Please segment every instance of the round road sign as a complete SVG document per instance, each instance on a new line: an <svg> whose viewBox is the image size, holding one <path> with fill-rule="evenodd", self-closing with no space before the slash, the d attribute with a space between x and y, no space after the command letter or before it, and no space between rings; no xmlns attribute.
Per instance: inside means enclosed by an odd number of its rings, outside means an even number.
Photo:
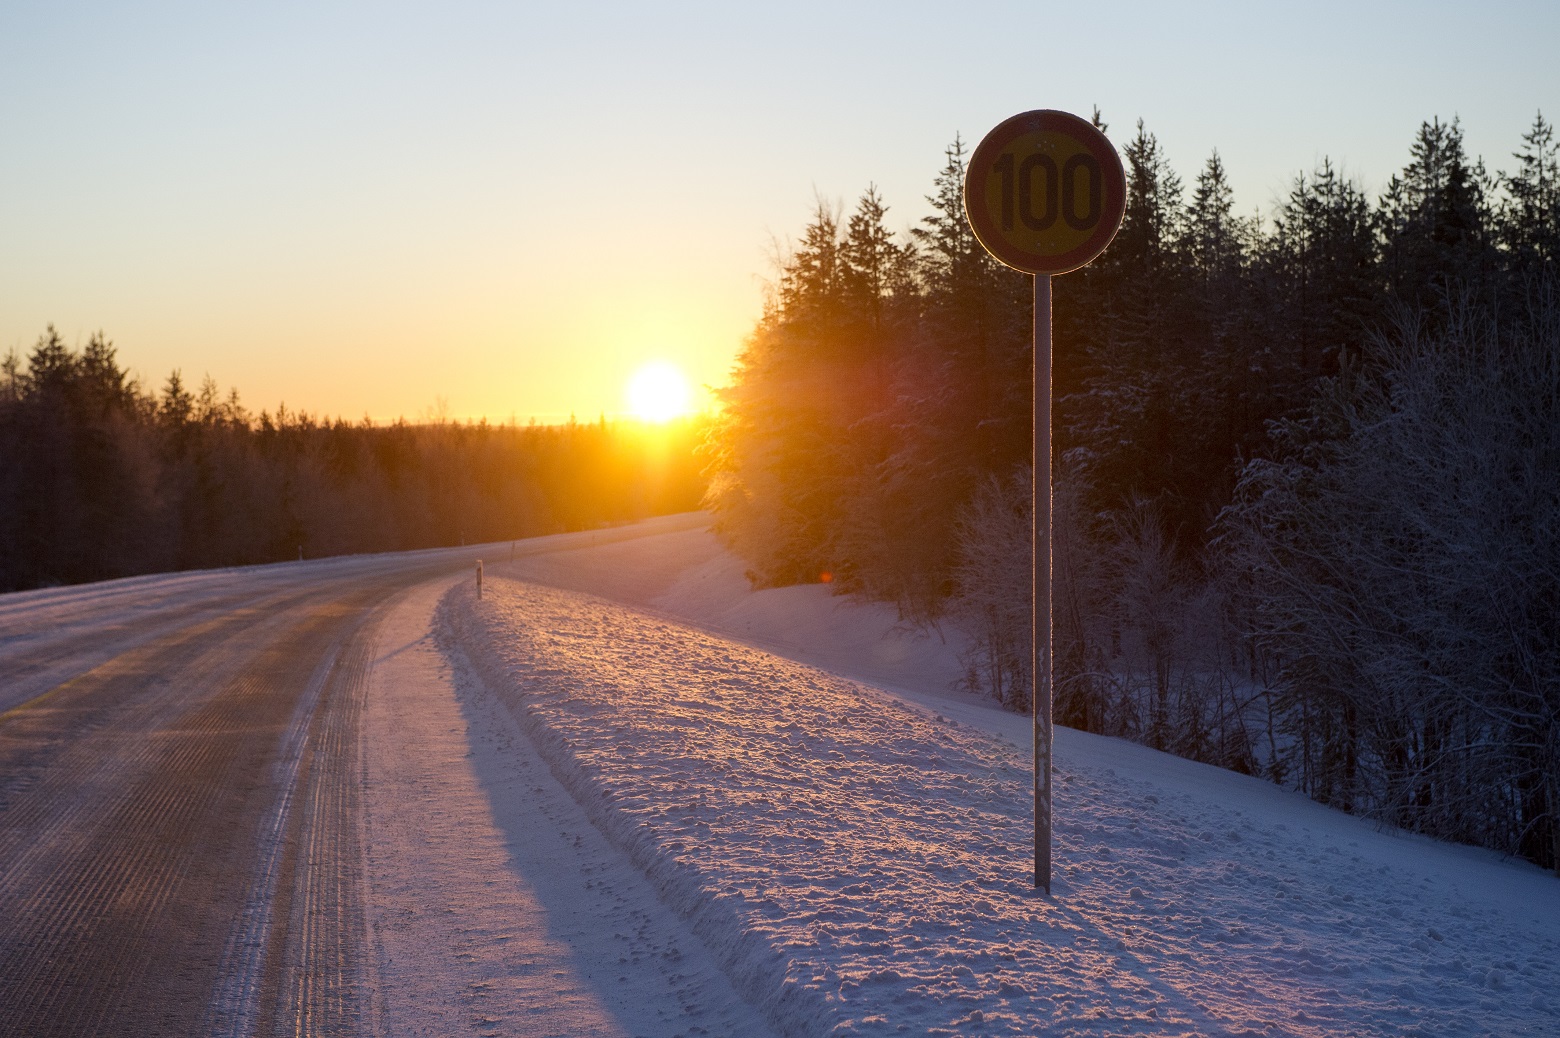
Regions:
<svg viewBox="0 0 1560 1038"><path fill-rule="evenodd" d="M1082 267L1102 252L1118 230L1124 212L1126 189L1123 167L1113 146L1094 125L1076 116L1055 110L1035 110L1011 117L990 131L975 149L967 170L964 197L967 216L977 238L992 255L1011 267L1037 275L1061 274Z"/></svg>

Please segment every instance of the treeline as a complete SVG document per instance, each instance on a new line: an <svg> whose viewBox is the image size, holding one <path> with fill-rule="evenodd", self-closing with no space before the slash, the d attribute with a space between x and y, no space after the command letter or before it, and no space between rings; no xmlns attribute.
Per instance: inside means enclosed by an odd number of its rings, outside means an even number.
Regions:
<svg viewBox="0 0 1560 1038"><path fill-rule="evenodd" d="M1216 151L1187 189L1141 121L1124 147L1129 193L1122 231L1095 264L1055 280L1057 721L1293 784L1325 802L1447 838L1477 842L1560 867L1560 373L1560 148L1542 115L1517 145L1509 173L1467 156L1458 122L1428 121L1411 140L1408 163L1374 199L1325 159L1267 214L1241 214ZM911 620L955 623L971 635L966 681L1019 710L1029 709L1030 280L991 261L970 233L961 208L966 148L956 139L932 185L931 214L904 237L888 231L884 201L870 187L849 214L819 203L739 361L713 441L709 507L760 586L832 577L837 588L895 602Z"/></svg>
<svg viewBox="0 0 1560 1038"><path fill-rule="evenodd" d="M635 426L600 423L553 426L449 422L378 425L317 418L282 407L255 415L208 378L192 393L175 371L158 393L144 391L119 363L113 345L100 334L75 351L50 327L24 358L13 352L0 365L0 591L73 583L151 572L247 564L349 553L403 550L520 538L697 508L705 485L694 453L704 431L688 421L649 434Z"/></svg>

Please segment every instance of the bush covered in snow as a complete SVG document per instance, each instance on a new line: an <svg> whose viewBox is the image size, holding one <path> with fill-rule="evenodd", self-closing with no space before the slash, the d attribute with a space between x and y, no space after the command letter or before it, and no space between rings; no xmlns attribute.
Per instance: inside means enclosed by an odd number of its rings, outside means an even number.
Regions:
<svg viewBox="0 0 1560 1038"><path fill-rule="evenodd" d="M1434 835L1499 847L1560 868L1560 309L1551 298L1511 332L1466 314L1435 332L1412 320L1376 342L1361 364L1330 381L1310 415L1277 426L1281 455L1249 465L1224 520L1223 548L1256 638L1280 665L1277 684L1291 773L1300 786L1321 800Z"/></svg>

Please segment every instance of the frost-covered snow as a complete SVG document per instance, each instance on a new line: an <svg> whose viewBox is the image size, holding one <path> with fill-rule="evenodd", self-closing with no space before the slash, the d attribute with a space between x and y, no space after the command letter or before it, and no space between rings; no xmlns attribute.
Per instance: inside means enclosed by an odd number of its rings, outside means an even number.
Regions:
<svg viewBox="0 0 1560 1038"><path fill-rule="evenodd" d="M467 680L461 650L436 646L430 626L434 607L448 580L415 588L383 619L370 675L363 738L373 1015L368 1032L401 1038L466 1034L627 1038L632 1035L769 1035L769 1026L738 996L707 949L659 899L647 878L589 822L497 700Z"/></svg>
<svg viewBox="0 0 1560 1038"><path fill-rule="evenodd" d="M495 565L483 602L463 586L446 599L445 637L458 642L592 821L648 875L664 901L690 922L739 989L786 1034L967 1034L1560 1035L1560 881L1497 855L1382 831L1266 784L1113 740L1057 732L1057 895L1048 901L1031 891L1027 722L943 690L954 672L953 643L896 630L892 613L831 598L823 587L747 592L738 567L696 526L669 520L661 535ZM894 693L799 662L816 663L894 688Z"/></svg>
<svg viewBox="0 0 1560 1038"><path fill-rule="evenodd" d="M1029 722L948 687L957 674L957 636L919 633L899 625L891 609L835 597L822 585L754 592L696 514L623 528L419 555L418 564L445 559L469 575L419 584L384 613L362 732L374 1032L383 1034L624 1035L1019 1034L1560 1036L1560 879L1495 854L1377 829L1270 785L1116 741L1058 729L1056 897L1044 900L1030 889ZM406 556L373 556L127 580L0 596L0 711L162 633L299 593L321 578L411 573ZM468 567L476 555L487 562L487 597L475 601Z"/></svg>

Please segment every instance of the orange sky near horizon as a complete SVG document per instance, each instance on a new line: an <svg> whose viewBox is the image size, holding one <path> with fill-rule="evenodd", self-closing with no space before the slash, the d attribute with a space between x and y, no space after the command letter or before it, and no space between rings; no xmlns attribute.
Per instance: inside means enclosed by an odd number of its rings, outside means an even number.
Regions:
<svg viewBox="0 0 1560 1038"><path fill-rule="evenodd" d="M1560 5L1513 0L1465 26L1466 8L1441 0L1408 8L1327 1L1279 16L1210 0L1174 7L1127 0L1105 26L1094 9L998 0L966 19L933 2L761 5L704 2L539 4L463 0L439 6L288 2L245 9L180 2L19 2L0 12L0 351L27 352L50 322L74 345L101 329L146 386L159 386L176 367L192 387L208 374L256 412L278 405L352 420L426 416L553 421L625 414L627 380L647 360L670 361L696 386L721 386L760 313L777 243L802 231L817 196L849 206L870 183L882 190L894 229L916 224L955 132L972 146L992 125L1025 108L1102 109L1119 149L1141 115L1188 185L1212 149L1220 149L1243 211L1269 211L1294 175L1327 155L1374 193L1408 161L1408 146L1421 120L1461 116L1469 151L1502 170L1538 110L1560 119L1560 88L1547 47L1560 33Z"/></svg>

